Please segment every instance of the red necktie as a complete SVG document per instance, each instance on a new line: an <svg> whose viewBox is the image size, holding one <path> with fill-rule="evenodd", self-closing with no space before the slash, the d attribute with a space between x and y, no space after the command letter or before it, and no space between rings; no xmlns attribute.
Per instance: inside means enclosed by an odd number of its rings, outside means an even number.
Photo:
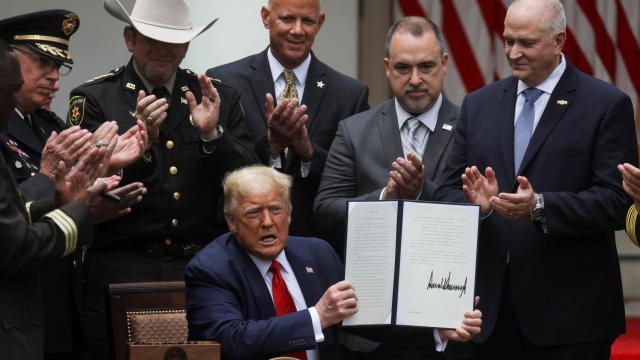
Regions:
<svg viewBox="0 0 640 360"><path fill-rule="evenodd" d="M275 260L273 260L269 270L273 274L272 283L272 288L275 310L277 316L282 316L297 311L292 297L283 278L282 278L280 270L281 264ZM294 357L303 360L307 360L306 351L299 351L286 354L286 356Z"/></svg>

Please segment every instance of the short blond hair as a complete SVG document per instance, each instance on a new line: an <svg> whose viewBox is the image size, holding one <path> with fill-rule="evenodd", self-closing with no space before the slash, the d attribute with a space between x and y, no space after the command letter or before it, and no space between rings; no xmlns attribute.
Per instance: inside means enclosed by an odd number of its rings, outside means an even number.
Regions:
<svg viewBox="0 0 640 360"><path fill-rule="evenodd" d="M224 199L224 212L228 215L232 214L236 209L242 199L250 195L261 194L271 192L279 192L290 211L291 207L290 196L290 191L292 180L291 176L279 172L269 167L262 165L253 165L238 169L226 175L223 181Z"/></svg>

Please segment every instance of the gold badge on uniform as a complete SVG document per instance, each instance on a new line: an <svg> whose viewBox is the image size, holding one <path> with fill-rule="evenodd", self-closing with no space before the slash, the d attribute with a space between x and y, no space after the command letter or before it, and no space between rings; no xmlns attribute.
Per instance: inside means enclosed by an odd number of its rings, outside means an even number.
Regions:
<svg viewBox="0 0 640 360"><path fill-rule="evenodd" d="M85 103L86 98L83 96L75 96L70 99L69 104L69 111L68 115L67 122L73 126L76 126L81 124L83 120Z"/></svg>
<svg viewBox="0 0 640 360"><path fill-rule="evenodd" d="M129 82L125 85L127 89L134 90L136 89L136 87L134 83Z"/></svg>
<svg viewBox="0 0 640 360"><path fill-rule="evenodd" d="M184 93L185 92L189 91L189 87L185 85L186 86L182 86L181 89Z"/></svg>
<svg viewBox="0 0 640 360"><path fill-rule="evenodd" d="M78 23L78 17L75 13L71 12L65 16L65 20L63 20L62 25L62 30L65 35L69 36L74 33Z"/></svg>

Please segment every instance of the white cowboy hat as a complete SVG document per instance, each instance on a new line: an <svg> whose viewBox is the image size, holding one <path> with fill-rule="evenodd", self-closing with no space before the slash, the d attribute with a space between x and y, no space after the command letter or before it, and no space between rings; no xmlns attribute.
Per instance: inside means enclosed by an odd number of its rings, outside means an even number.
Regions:
<svg viewBox="0 0 640 360"><path fill-rule="evenodd" d="M183 0L137 0L130 15L119 0L104 0L104 6L108 13L117 18L129 24L142 34L148 37L162 42L180 44L189 42L203 32L210 28L219 18L214 19L207 26L193 27L189 19L189 5Z"/></svg>

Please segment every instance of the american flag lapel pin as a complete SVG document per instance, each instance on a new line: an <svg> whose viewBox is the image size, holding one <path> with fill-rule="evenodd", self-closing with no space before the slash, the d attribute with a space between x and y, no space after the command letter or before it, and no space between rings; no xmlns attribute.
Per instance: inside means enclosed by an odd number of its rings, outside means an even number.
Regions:
<svg viewBox="0 0 640 360"><path fill-rule="evenodd" d="M314 272L314 271L312 267L306 266L305 269L306 269L306 273L310 274L308 273L313 274Z"/></svg>

